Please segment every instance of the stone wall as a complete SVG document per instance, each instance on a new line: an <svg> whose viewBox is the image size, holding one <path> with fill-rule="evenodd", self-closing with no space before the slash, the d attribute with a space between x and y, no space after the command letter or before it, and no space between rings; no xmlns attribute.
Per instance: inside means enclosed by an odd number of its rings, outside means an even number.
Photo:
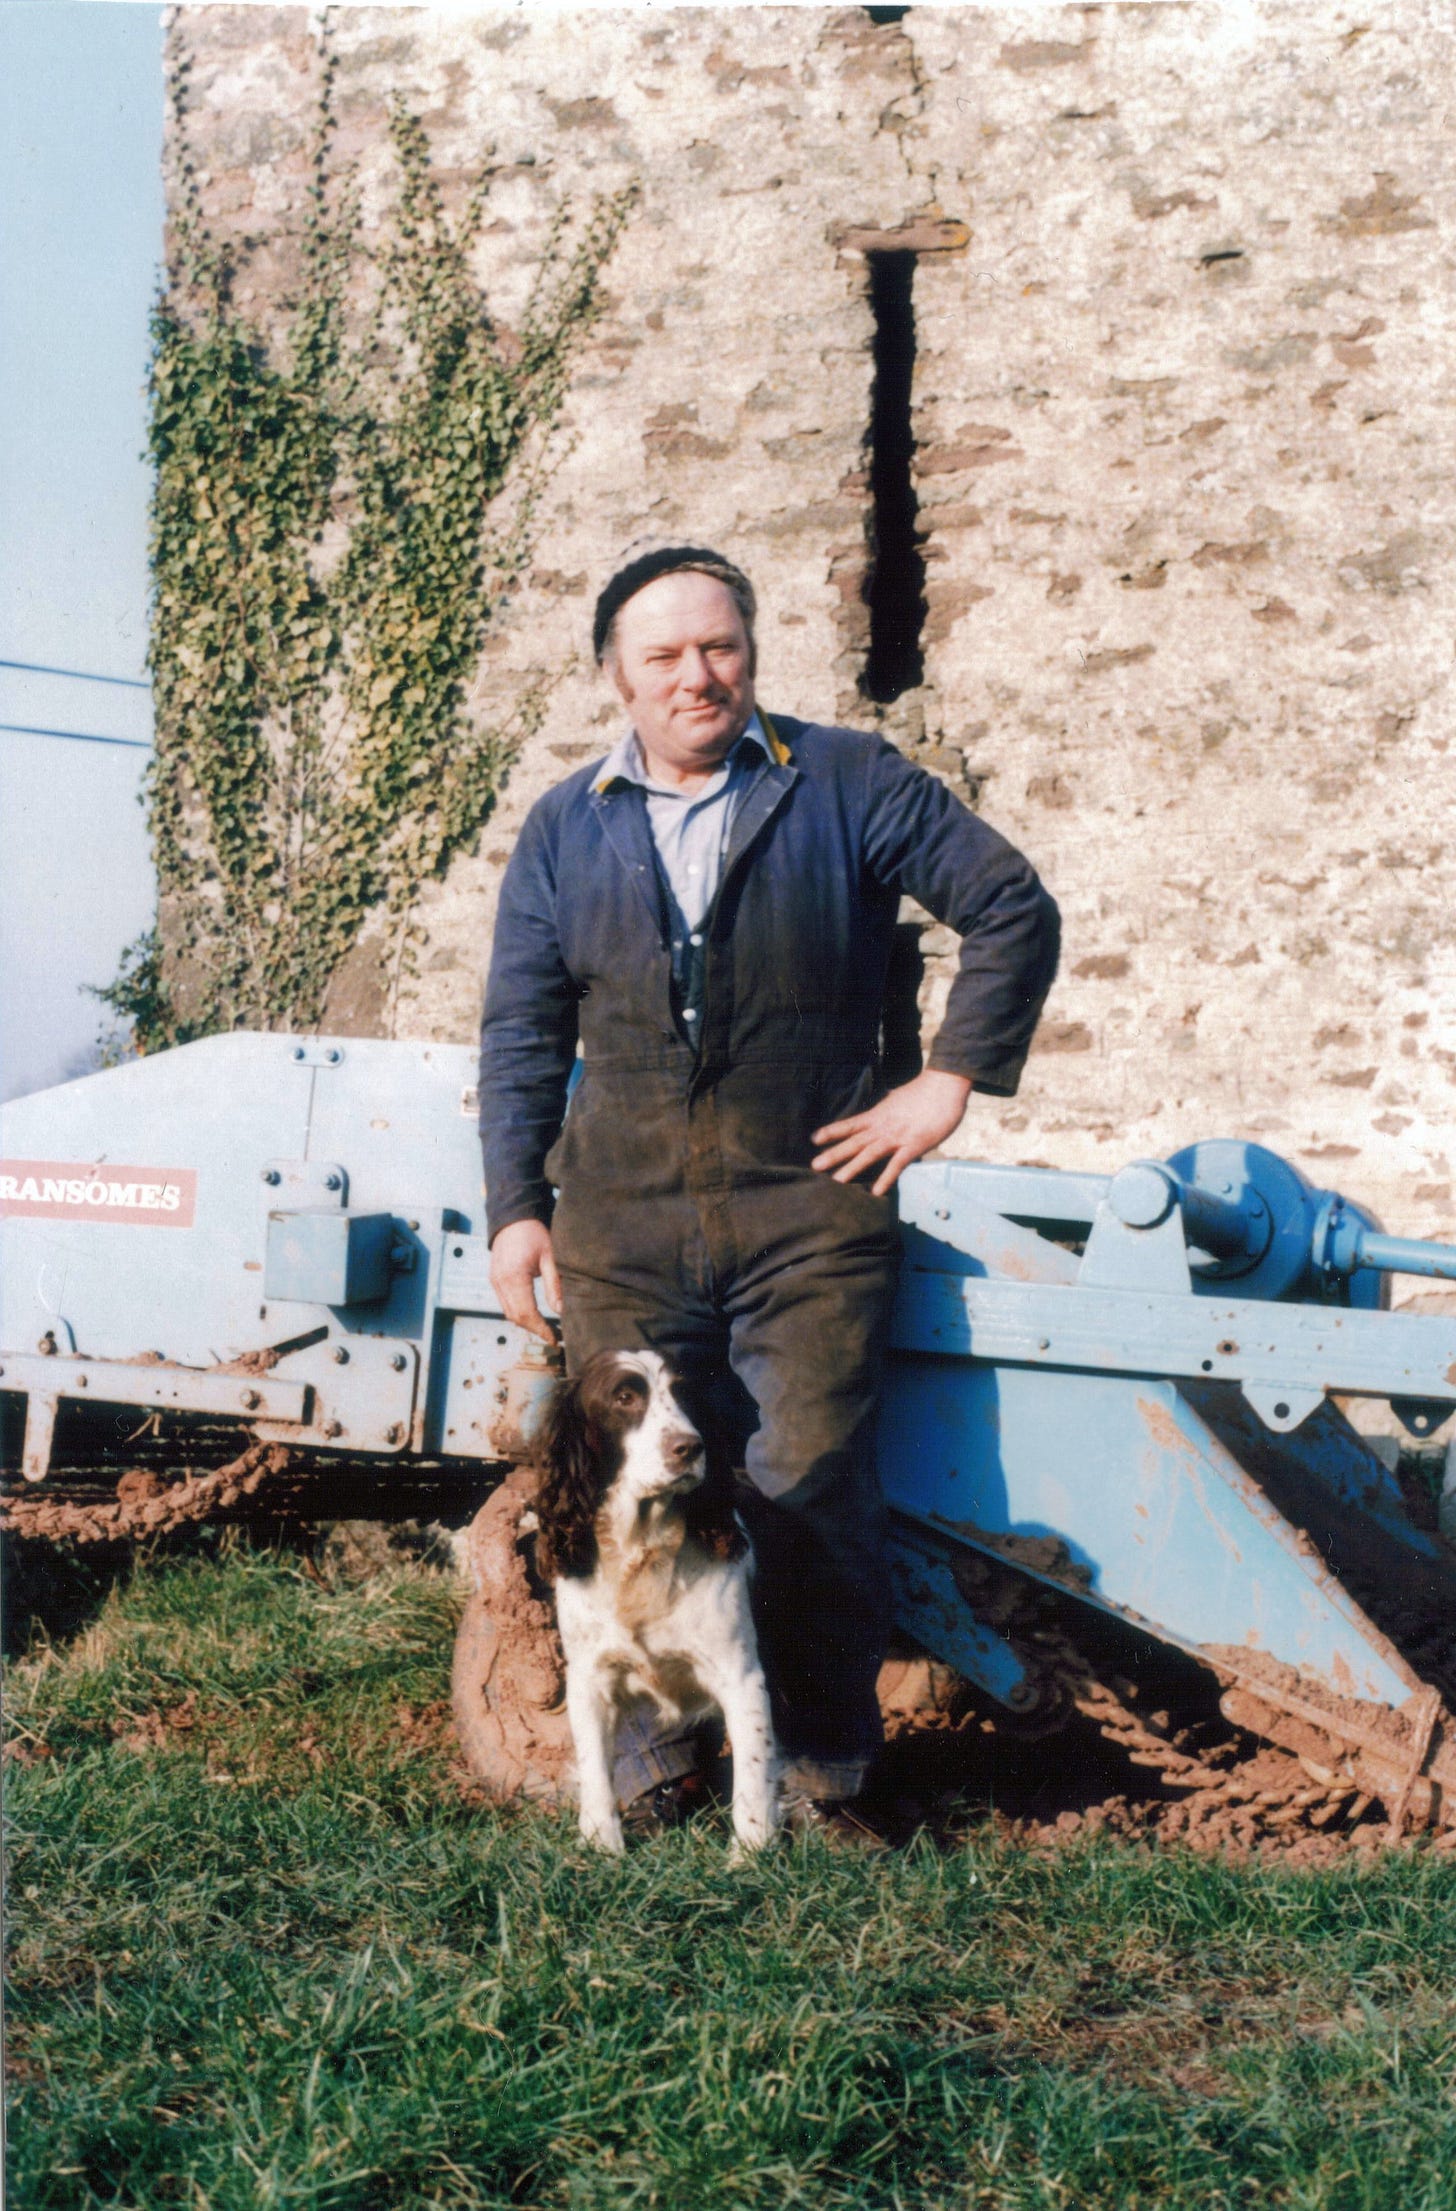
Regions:
<svg viewBox="0 0 1456 2211"><path fill-rule="evenodd" d="M462 200L489 148L501 166L477 262L499 320L517 315L555 204L641 179L642 201L607 271L608 308L582 356L531 568L487 649L471 709L489 720L542 673L556 680L547 714L479 843L424 900L422 964L399 1012L400 1032L466 1038L475 1030L498 877L525 808L547 784L613 740L620 713L590 669L590 601L619 546L641 532L685 531L731 548L760 588L765 703L877 725L972 799L1036 860L1065 910L1065 966L1018 1100L977 1102L958 1142L968 1153L1096 1169L1224 1132L1256 1136L1413 1234L1456 1235L1456 863L1449 848L1456 770L1446 712L1452 632L1451 241L1456 222L1452 23L1441 7L1193 3L1026 11L738 8L547 15L346 9L333 15L343 154L359 160L366 198L388 191L385 104L398 93L424 117L440 168ZM178 9L170 49L191 59L192 128L212 216L240 233L284 226L284 242L245 256L244 290L285 289L318 69L303 10ZM915 251L914 483L926 570L925 682L881 710L863 697L873 330L866 252ZM335 995L336 1022L373 1020L367 946ZM929 931L928 1021L944 993L949 942Z"/></svg>

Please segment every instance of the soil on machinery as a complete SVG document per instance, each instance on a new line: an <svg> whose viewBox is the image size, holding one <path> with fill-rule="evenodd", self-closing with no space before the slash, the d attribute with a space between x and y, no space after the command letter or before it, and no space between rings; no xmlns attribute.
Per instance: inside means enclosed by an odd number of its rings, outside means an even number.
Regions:
<svg viewBox="0 0 1456 2211"><path fill-rule="evenodd" d="M1389 1805L1319 1762L1232 1725L1220 1710L1221 1685L1206 1666L987 1561L975 1608L1011 1638L1042 1690L1034 1720L1021 1722L981 1699L960 1676L910 1645L897 1646L879 1676L886 1739L865 1812L892 1843L922 1831L946 1845L989 1821L1013 1840L1053 1848L1098 1831L1141 1844L1172 1843L1314 1863L1407 1840ZM317 1478L282 1449L221 1431L180 1470L163 1435L131 1439L135 1463L119 1483L86 1466L37 1490L8 1482L0 1514L6 1533L6 1646L19 1648L33 1620L55 1635L80 1624L99 1589L127 1567L138 1543L167 1550L219 1524L242 1522L309 1555L343 1522L372 1537L358 1547L365 1562L390 1542L418 1551L422 1523L446 1531L469 1584L453 1663L452 1700L460 1756L474 1791L491 1800L568 1804L575 1793L562 1661L550 1593L534 1568L533 1473L521 1467L497 1485L489 1472L431 1467L401 1488L398 1467L348 1466L330 1478L328 1523L320 1522ZM710 1742L703 1757L708 1796L727 1794L730 1764ZM1433 1849L1456 1848L1456 1829L1425 1838Z"/></svg>
<svg viewBox="0 0 1456 2211"><path fill-rule="evenodd" d="M1206 1666L987 1562L978 1609L1009 1634L1042 1683L1037 1720L1023 1724L986 1705L960 1675L905 1643L883 1665L878 1685L887 1741L864 1805L866 1817L893 1843L923 1831L947 1845L988 1819L1015 1840L1052 1848L1097 1831L1144 1843L1179 1842L1201 1850L1278 1854L1287 1862L1322 1863L1354 1850L1374 1851L1405 1840L1402 1820L1344 1776L1229 1724L1220 1710L1220 1685ZM534 1565L534 1475L523 1467L484 1503L456 1547L471 1584L456 1650L452 1687L456 1730L465 1764L488 1797L570 1803L573 1753L564 1704L564 1667L550 1596ZM706 1745L704 1770L712 1796L727 1795L732 1766L720 1746ZM1430 1846L1456 1849L1456 1830L1446 1829Z"/></svg>

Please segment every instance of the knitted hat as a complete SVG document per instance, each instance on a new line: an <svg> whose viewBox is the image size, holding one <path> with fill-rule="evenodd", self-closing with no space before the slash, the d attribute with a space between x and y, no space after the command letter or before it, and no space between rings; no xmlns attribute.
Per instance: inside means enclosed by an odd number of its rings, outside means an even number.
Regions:
<svg viewBox="0 0 1456 2211"><path fill-rule="evenodd" d="M730 588L750 624L757 607L749 578L733 563L711 548L640 539L627 546L623 561L608 581L597 600L593 620L593 650L598 663L602 660L613 620L623 605L650 583L667 574L686 571L712 575Z"/></svg>

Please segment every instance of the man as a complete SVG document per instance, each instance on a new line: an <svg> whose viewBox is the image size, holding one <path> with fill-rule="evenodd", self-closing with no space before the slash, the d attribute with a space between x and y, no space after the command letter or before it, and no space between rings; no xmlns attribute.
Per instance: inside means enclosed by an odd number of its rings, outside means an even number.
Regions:
<svg viewBox="0 0 1456 2211"><path fill-rule="evenodd" d="M884 1507L872 1456L876 1393L897 1248L893 1187L904 1167L955 1132L973 1090L1012 1095L1056 964L1057 911L1027 862L932 778L876 737L756 711L753 591L742 571L710 548L635 548L597 600L593 645L631 721L610 757L566 779L532 808L504 878L482 1032L480 1107L494 1282L508 1319L550 1340L535 1284L561 1314L570 1371L600 1349L646 1344L676 1362L705 1421L749 1476L743 1504L758 1560L754 1607L785 1768L786 1798L802 1821L833 1821L859 1792L882 1736L875 1684L889 1626ZM877 1068L886 971L902 892L962 935L960 966L928 1067L883 1096ZM644 1737L618 1766L623 1799L689 1772L693 1745ZM582 1080L562 1120L579 1044Z"/></svg>

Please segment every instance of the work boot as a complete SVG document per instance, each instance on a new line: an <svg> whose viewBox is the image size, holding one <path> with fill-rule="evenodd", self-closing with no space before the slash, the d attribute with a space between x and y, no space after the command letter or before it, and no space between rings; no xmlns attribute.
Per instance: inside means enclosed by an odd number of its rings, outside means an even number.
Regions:
<svg viewBox="0 0 1456 2211"><path fill-rule="evenodd" d="M684 1827L692 1817L712 1803L714 1795L702 1773L694 1772L659 1784L633 1799L621 1811L621 1821L625 1836L647 1838Z"/></svg>
<svg viewBox="0 0 1456 2211"><path fill-rule="evenodd" d="M792 1837L816 1836L832 1849L870 1853L884 1853L892 1846L872 1818L863 1799L820 1799L796 1792L786 1792L782 1805L784 1825Z"/></svg>

